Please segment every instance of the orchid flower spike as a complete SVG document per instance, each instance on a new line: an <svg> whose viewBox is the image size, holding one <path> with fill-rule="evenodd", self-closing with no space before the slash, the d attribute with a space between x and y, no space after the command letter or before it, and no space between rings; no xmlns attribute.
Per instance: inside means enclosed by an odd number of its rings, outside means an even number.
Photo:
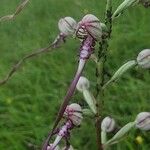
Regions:
<svg viewBox="0 0 150 150"><path fill-rule="evenodd" d="M58 27L61 33L62 33L66 36L73 35L75 31L77 26L77 22L71 17L64 17L66 18L61 18L58 23Z"/></svg>
<svg viewBox="0 0 150 150"><path fill-rule="evenodd" d="M73 104L68 105L65 111L64 116L68 119L72 121L72 122L75 126L79 126L81 123L83 118L82 113L82 109L80 105L75 103L71 103Z"/></svg>
<svg viewBox="0 0 150 150"><path fill-rule="evenodd" d="M112 118L108 116L109 117L105 117L102 121L101 126L102 131L110 133L108 132L110 132L114 131L116 126L115 120Z"/></svg>
<svg viewBox="0 0 150 150"><path fill-rule="evenodd" d="M87 16L86 14L80 22L79 22L77 27L76 34L78 38L84 39L88 36L90 35L93 38L98 41L100 41L102 36L102 30L101 25L99 19L95 16L91 14L87 14Z"/></svg>
<svg viewBox="0 0 150 150"><path fill-rule="evenodd" d="M138 64L141 68L150 69L150 49L146 49L142 50L138 55L137 58L137 62Z"/></svg>
<svg viewBox="0 0 150 150"><path fill-rule="evenodd" d="M142 130L148 131L149 129L150 131L150 112L142 112L138 114L135 121L136 123L136 127Z"/></svg>

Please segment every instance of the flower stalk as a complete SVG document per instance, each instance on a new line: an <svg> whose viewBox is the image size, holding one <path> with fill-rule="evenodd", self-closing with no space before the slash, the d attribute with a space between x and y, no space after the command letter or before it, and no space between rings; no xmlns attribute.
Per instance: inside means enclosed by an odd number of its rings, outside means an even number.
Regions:
<svg viewBox="0 0 150 150"><path fill-rule="evenodd" d="M23 63L27 61L27 60L37 56L44 53L49 52L50 52L55 49L62 45L65 41L66 37L63 33L60 33L56 38L53 43L48 45L47 47L41 48L33 52L30 52L32 53L26 55L18 61L17 62L10 70L6 76L5 75L4 79L0 80L0 86L6 84L10 78L11 78L14 73L18 71L18 70L22 65Z"/></svg>
<svg viewBox="0 0 150 150"><path fill-rule="evenodd" d="M102 119L101 120L103 105L103 92L102 87L104 83L105 71L105 64L107 55L108 43L108 39L110 38L112 29L112 2L111 0L107 0L106 10L105 15L105 24L108 30L107 33L108 31L107 37L102 37L102 41L99 43L100 45L98 53L98 58L96 68L96 76L97 80L96 87L96 96L95 96L97 100L97 105L96 103L97 109L97 113L95 118L95 122L97 138L97 142L98 150L103 150L103 145L101 139L101 128L100 126Z"/></svg>
<svg viewBox="0 0 150 150"><path fill-rule="evenodd" d="M15 19L15 18L25 7L29 2L29 0L23 0L17 7L14 13L9 15L4 16L0 18L0 23L3 21L9 21Z"/></svg>

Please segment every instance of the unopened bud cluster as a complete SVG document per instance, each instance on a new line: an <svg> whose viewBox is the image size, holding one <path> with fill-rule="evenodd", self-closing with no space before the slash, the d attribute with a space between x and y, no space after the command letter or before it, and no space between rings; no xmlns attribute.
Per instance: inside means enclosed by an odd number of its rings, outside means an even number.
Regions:
<svg viewBox="0 0 150 150"><path fill-rule="evenodd" d="M89 36L90 36L96 40L101 40L102 34L102 29L101 24L98 18L95 16L91 14L87 14L89 15L85 15L81 21L77 24L77 22L71 17L66 17L59 20L58 25L60 32L67 36L69 35L73 35L76 32L77 37L82 38L80 39L84 39L88 37Z"/></svg>

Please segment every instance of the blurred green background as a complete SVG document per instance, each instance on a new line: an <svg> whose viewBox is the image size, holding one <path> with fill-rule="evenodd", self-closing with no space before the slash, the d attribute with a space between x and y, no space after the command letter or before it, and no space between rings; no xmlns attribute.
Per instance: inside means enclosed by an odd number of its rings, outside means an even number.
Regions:
<svg viewBox="0 0 150 150"><path fill-rule="evenodd" d="M59 49L52 53L43 54L25 63L15 74L8 83L0 87L0 150L27 150L34 149L39 150L49 130L51 129L59 107L66 92L68 86L74 75L77 64L77 57L80 41L69 38L67 43ZM45 47L48 43L53 41L57 34L59 33L57 25L58 20L62 17L71 16L79 21L86 13L91 13L99 17L102 22L104 19L104 13L106 0L31 0L27 7L23 11L14 21L0 23L0 78L2 79L17 60L26 54L38 48ZM141 50L145 48L150 48L150 10L139 5L128 10L119 18L113 24L113 28L112 37L110 43L107 67L111 75L121 65L129 60L134 59ZM150 111L150 71L136 68L126 74L115 84L111 85L105 93L105 103L103 116L110 115L116 119L118 126L122 126L127 123L134 120L137 114L142 111ZM95 150L96 146L94 120L85 118L82 126L78 129L73 131L73 136L70 141L74 147L79 150ZM134 130L120 143L110 148L113 150L150 150L150 133L143 132ZM14 11L20 0L0 0L0 16L7 15ZM84 74L91 82L91 90L94 91L95 79L95 65L91 60L86 67ZM76 92L72 101L77 102L86 107L81 94ZM122 1L120 0L113 0L113 11ZM144 140L141 144L137 143L136 138L138 135Z"/></svg>

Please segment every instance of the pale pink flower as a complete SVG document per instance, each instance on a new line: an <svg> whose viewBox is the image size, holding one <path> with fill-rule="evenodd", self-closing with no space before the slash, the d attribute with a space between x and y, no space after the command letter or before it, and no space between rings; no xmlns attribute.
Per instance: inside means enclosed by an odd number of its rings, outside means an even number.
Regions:
<svg viewBox="0 0 150 150"><path fill-rule="evenodd" d="M92 37L96 40L99 40L97 41L101 40L102 34L102 30L99 19L95 16L91 14L89 14L83 17L83 18L78 24L76 33L77 37L85 39L84 38L90 35Z"/></svg>

